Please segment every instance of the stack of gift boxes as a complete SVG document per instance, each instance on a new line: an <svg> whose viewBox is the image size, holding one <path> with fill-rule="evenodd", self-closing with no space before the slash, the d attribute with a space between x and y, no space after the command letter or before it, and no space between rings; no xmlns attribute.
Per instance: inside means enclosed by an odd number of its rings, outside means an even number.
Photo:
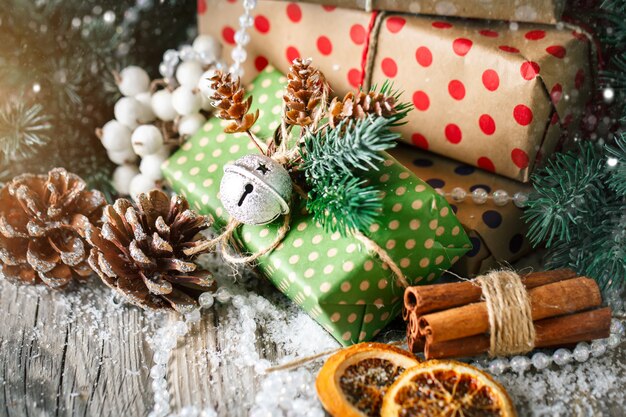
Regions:
<svg viewBox="0 0 626 417"><path fill-rule="evenodd" d="M406 144L391 151L392 159L405 167L398 170L399 189L419 188L421 178L427 185L428 201L442 211L449 206L466 232L447 235L455 225L442 216L433 219L446 226L440 240L433 243L443 251L437 254L427 236L410 239L411 228L393 230L384 222L389 243L408 251L396 255L408 262L429 264L412 279L432 280L453 263L456 272L469 277L492 267L516 260L529 251L520 209L513 204L496 205L492 199L478 206L471 198L446 205L432 188L448 194L457 186L469 192L479 187L490 193L503 189L510 197L519 192L528 192L531 173L578 130L592 90L592 45L587 34L573 25L558 23L564 4L559 0L506 0L486 3L480 0L407 2L394 0L314 0L303 2L260 0L257 5L246 56L244 83L254 82L252 92L263 115L257 127L267 138L280 123L282 76L296 57L312 57L315 65L323 71L337 96L360 87L368 88L390 80L415 107L399 130ZM353 249L343 258L356 259L346 266L342 263L325 265L346 278L329 283L322 293L308 285L292 286L301 273L288 266L295 255L272 257L263 272L270 276L280 269L287 271L274 281L280 289L305 308L345 344L368 339L398 312L397 299L401 294L381 266L378 281L356 278L372 260L354 255L354 242L334 237L338 244ZM175 190L186 193L199 210L227 219L215 195L224 162L223 153L253 153L243 137L240 142L230 142L221 131L219 121L210 121L203 130L170 159L163 170ZM199 33L213 35L225 44L224 56L230 56L243 8L238 0L199 0ZM293 225L284 246L320 236L306 223ZM242 246L251 251L267 243L252 236L257 229L242 232ZM360 285L389 291L383 298L350 293ZM430 244L428 260L417 259L419 239ZM325 292L337 295L325 297L325 304L335 304L333 311L319 307ZM350 308L342 308L342 291L350 295ZM323 258L330 249L343 250L336 245L324 245ZM271 86L268 91L258 94L257 90ZM258 232L271 234L271 227ZM362 270L353 274L351 267Z"/></svg>

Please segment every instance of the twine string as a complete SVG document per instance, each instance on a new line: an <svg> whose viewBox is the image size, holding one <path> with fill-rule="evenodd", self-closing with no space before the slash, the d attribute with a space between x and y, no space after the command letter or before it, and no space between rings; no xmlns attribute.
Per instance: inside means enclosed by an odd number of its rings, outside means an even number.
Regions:
<svg viewBox="0 0 626 417"><path fill-rule="evenodd" d="M535 344L535 329L533 324L530 298L518 274L510 270L497 270L476 278L476 282L481 286L483 297L486 302L489 320L490 340L489 355L493 357L526 353L532 350Z"/></svg>

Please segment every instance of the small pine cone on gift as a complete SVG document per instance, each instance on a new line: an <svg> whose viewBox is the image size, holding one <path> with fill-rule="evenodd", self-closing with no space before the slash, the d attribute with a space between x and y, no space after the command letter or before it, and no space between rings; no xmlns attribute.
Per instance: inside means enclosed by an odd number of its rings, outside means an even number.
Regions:
<svg viewBox="0 0 626 417"><path fill-rule="evenodd" d="M324 76L317 68L311 66L311 59L304 59L296 58L293 63L288 74L288 84L283 98L286 104L285 119L287 123L292 125L307 126L314 124L321 118L323 109L327 98L331 91L331 89Z"/></svg>
<svg viewBox="0 0 626 417"><path fill-rule="evenodd" d="M0 275L13 282L18 283L36 284L42 282L52 288L60 288L66 286L74 278L80 281L88 278L92 272L87 261L88 253L88 246L76 228L75 221L77 217L83 218L94 224L99 224L106 201L101 192L86 190L86 184L80 177L61 168L55 168L46 175L24 174L13 179L0 190Z"/></svg>
<svg viewBox="0 0 626 417"><path fill-rule="evenodd" d="M199 232L208 228L211 224L207 217L198 215L190 209L186 200L180 196L174 196L171 200L162 191L155 190L137 196L137 207L125 199L119 199L112 205L105 207L102 229L89 225L86 218L82 230L93 247L89 257L90 265L107 285L121 294L132 303L141 307L155 309L172 308L182 313L188 312L197 307L197 298L202 292L215 290L215 282L208 271L200 269L194 261L194 257L185 255L184 251L201 243Z"/></svg>
<svg viewBox="0 0 626 417"><path fill-rule="evenodd" d="M255 113L249 113L252 102L252 95L245 99L245 90L241 87L241 83L238 76L234 81L230 73L224 73L217 71L211 78L211 88L214 92L210 99L212 100L211 104L218 110L216 114L220 119L233 121L223 130L227 133L246 132L251 128L259 117L259 113L258 109Z"/></svg>
<svg viewBox="0 0 626 417"><path fill-rule="evenodd" d="M390 117L397 113L396 97L384 94L380 92L372 91L367 92L359 91L358 93L350 92L345 95L343 99L334 98L329 106L328 115L329 124L332 128L336 128L339 123L347 119L358 120L362 120L368 115L372 115L384 117Z"/></svg>

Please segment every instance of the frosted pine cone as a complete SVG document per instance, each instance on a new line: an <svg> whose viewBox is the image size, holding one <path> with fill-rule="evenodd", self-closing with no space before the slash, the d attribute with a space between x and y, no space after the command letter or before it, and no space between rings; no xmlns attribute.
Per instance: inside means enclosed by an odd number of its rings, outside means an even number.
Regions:
<svg viewBox="0 0 626 417"><path fill-rule="evenodd" d="M137 208L127 199L119 199L104 209L104 223L101 229L84 224L85 236L93 246L89 259L89 263L107 285L125 296L130 302L141 307L154 309L171 308L183 313L188 312L197 307L197 298L200 293L215 289L215 283L210 273L199 268L192 256L185 255L183 251L200 243L199 232L209 227L210 223L207 217L201 216L190 210L187 202L182 196L174 196L171 200L161 191L155 190L148 193L140 194L137 198Z"/></svg>
<svg viewBox="0 0 626 417"><path fill-rule="evenodd" d="M17 283L35 284L42 282L53 288L59 288L67 285L73 279L86 280L92 272L87 261L88 246L76 230L74 222L77 216L87 219L92 223L99 225L103 208L106 204L104 196L98 191L87 191L85 183L80 177L61 168L55 168L46 175L24 174L13 179L0 190L0 276Z"/></svg>
<svg viewBox="0 0 626 417"><path fill-rule="evenodd" d="M342 100L334 98L329 107L328 114L329 123L334 129L341 121L349 119L356 120L362 120L368 115L373 115L381 117L388 117L392 116L398 112L396 100L396 97L378 92L374 91L366 92L360 91L355 93L351 92L347 93Z"/></svg>
<svg viewBox="0 0 626 417"><path fill-rule="evenodd" d="M328 96L331 90L323 74L316 68L310 65L311 59L301 59L299 58L294 60L289 72L287 75L288 79L288 84L283 99L286 104L285 118L287 123L293 125L306 126L317 123L320 118Z"/></svg>
<svg viewBox="0 0 626 417"><path fill-rule="evenodd" d="M214 107L219 110L216 114L220 119L233 121L223 130L227 133L246 132L251 128L259 117L259 111L257 110L253 113L249 113L252 102L252 95L245 99L245 92L238 77L233 81L231 74L217 71L211 79L211 88L214 92L210 98Z"/></svg>

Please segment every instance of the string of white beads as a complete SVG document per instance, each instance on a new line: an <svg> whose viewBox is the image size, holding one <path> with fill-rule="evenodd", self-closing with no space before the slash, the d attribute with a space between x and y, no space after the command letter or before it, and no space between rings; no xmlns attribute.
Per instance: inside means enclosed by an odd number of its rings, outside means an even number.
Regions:
<svg viewBox="0 0 626 417"><path fill-rule="evenodd" d="M524 208L528 200L528 195L523 192L517 192L511 197L507 191L501 189L497 190L490 194L483 188L479 187L468 193L469 192L461 187L455 187L449 192L440 189L436 189L439 193L455 203L461 203L467 200L468 195L474 204L481 205L485 204L489 200L493 200L494 204L498 206L504 206L511 202L512 202L519 208Z"/></svg>
<svg viewBox="0 0 626 417"><path fill-rule="evenodd" d="M242 64L247 60L247 53L244 47L250 42L250 36L247 31L254 23L254 19L252 16L252 11L257 7L257 0L243 0L244 13L239 18L239 27L234 36L236 46L231 52L231 56L233 63L228 71L234 76L241 77L243 76L243 71Z"/></svg>

